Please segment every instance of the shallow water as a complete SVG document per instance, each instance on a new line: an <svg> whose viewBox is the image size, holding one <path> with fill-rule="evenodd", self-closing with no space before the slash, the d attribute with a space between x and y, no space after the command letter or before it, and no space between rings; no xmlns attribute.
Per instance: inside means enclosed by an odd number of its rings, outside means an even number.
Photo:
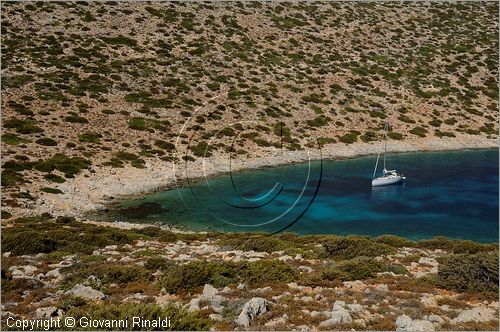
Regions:
<svg viewBox="0 0 500 332"><path fill-rule="evenodd" d="M394 234L417 240L441 235L453 238L467 239L483 242L498 242L499 203L498 178L499 173L498 150L479 150L475 151L409 153L389 155L387 168L395 168L408 177L405 184L385 187L371 188L371 178L376 157L365 157L348 160L316 162L268 169L241 172L232 176L225 175L178 190L169 190L151 195L139 200L124 201L117 210L98 217L102 220L121 220L135 222L163 222L199 230L226 231L259 231L276 232L285 230L302 234L355 234L375 236L385 234Z"/></svg>

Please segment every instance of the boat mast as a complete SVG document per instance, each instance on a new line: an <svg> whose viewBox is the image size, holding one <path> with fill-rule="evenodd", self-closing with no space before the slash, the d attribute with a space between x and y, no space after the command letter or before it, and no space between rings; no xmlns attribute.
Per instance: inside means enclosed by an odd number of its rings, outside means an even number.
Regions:
<svg viewBox="0 0 500 332"><path fill-rule="evenodd" d="M388 126L388 122L386 122L384 128L384 136L385 140L384 153L384 165L383 163L384 175L386 171L386 162L387 144L387 136Z"/></svg>

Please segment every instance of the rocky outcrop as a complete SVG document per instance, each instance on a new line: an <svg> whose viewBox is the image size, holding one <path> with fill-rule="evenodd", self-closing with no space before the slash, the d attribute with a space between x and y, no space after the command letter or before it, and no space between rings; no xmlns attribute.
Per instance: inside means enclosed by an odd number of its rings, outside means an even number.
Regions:
<svg viewBox="0 0 500 332"><path fill-rule="evenodd" d="M36 309L35 316L38 319L49 319L59 317L63 315L64 311L55 307L51 306L52 307L45 307Z"/></svg>
<svg viewBox="0 0 500 332"><path fill-rule="evenodd" d="M72 289L67 291L65 294L77 297L81 297L85 299L94 300L92 301L99 300L104 300L106 297L106 295L100 291L94 289L89 286L85 286L81 284L76 284Z"/></svg>
<svg viewBox="0 0 500 332"><path fill-rule="evenodd" d="M320 327L328 328L329 327L340 324L347 324L352 322L352 318L348 311L345 307L346 307L346 303L343 301L335 301L332 312L331 313L331 318L324 321L320 323Z"/></svg>
<svg viewBox="0 0 500 332"><path fill-rule="evenodd" d="M486 322L491 321L499 318L495 314L495 310L489 308L481 307L477 307L472 309L463 311L455 318L451 320L452 324L462 323L475 322Z"/></svg>
<svg viewBox="0 0 500 332"><path fill-rule="evenodd" d="M435 327L434 326L430 321L417 319L414 320L410 317L406 315L402 315L397 317L396 322L396 327L397 325L396 331L435 331Z"/></svg>
<svg viewBox="0 0 500 332"><path fill-rule="evenodd" d="M258 316L267 312L268 310L268 302L265 298L255 297L245 303L241 312L237 319L236 318L235 323L241 325L245 327L249 327L251 321L255 319Z"/></svg>

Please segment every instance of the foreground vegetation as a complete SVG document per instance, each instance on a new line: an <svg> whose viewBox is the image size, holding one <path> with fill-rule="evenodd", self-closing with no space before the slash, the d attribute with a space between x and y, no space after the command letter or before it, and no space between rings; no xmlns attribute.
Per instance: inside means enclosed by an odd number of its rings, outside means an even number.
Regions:
<svg viewBox="0 0 500 332"><path fill-rule="evenodd" d="M378 297L365 299L354 290L344 290L350 282L360 282L367 287L386 287L385 295L393 307L391 315L401 312L418 317L428 312L449 315L438 307L429 308L414 301L422 296L435 296L440 305L446 304L457 310L464 310L484 301L498 301L498 245L440 238L415 242L389 235L372 238L359 236L342 237L333 235L299 236L289 233L270 236L259 234L178 233L152 226L134 229L119 229L83 223L69 217L54 218L49 215L4 220L2 231L2 300L10 305L8 310L11 314L34 318L36 303L49 303L63 314L81 316L91 313L95 317L124 317L138 312L150 317L166 314L179 318L173 329L206 329L213 325L218 329L234 328L230 320L237 316L238 303L260 289L267 289L269 298L276 295L280 298L271 308L272 315L259 318L253 324L255 329L281 311L279 303L287 298L292 311L300 307L301 297L287 295L286 289L307 289L320 291L318 299L327 298L379 302ZM207 284L227 291L223 320L212 320L211 310L187 311L182 305L201 292ZM66 295L76 285L87 285L106 296L104 302ZM21 277L17 271L27 265L33 265L42 276L56 266L62 275L55 280L28 274ZM355 325L350 327L368 329L383 328L394 329L394 322L371 319L362 327ZM437 273L428 272L433 262L440 265ZM470 326L452 324L447 328L470 328ZM491 328L490 322L485 322L475 328ZM321 306L324 300L309 303ZM320 323L313 319L310 324Z"/></svg>

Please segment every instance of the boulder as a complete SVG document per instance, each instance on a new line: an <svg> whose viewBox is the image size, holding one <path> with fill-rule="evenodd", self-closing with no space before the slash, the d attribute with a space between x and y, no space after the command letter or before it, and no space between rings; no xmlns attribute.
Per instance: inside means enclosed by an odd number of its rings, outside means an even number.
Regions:
<svg viewBox="0 0 500 332"><path fill-rule="evenodd" d="M489 308L481 307L477 307L472 309L463 311L455 318L451 320L452 324L472 322L487 322L498 318L495 315L495 310Z"/></svg>
<svg viewBox="0 0 500 332"><path fill-rule="evenodd" d="M45 307L36 309L35 315L37 319L49 319L57 317L62 316L64 312L63 311L62 309L58 309L55 307L51 306L49 307Z"/></svg>
<svg viewBox="0 0 500 332"><path fill-rule="evenodd" d="M342 324L348 324L352 322L352 318L348 311L345 309L346 305L347 304L343 301L335 301L333 306L333 310L330 314L331 318L321 322L319 326L323 328L327 328L335 325Z"/></svg>
<svg viewBox="0 0 500 332"><path fill-rule="evenodd" d="M216 321L223 321L224 319L222 315L220 314L210 314L209 317L211 320Z"/></svg>
<svg viewBox="0 0 500 332"><path fill-rule="evenodd" d="M439 264L436 259L432 258L425 257L421 257L418 261L419 264L429 265L430 266L437 267Z"/></svg>
<svg viewBox="0 0 500 332"><path fill-rule="evenodd" d="M48 271L45 275L46 278L53 278L57 280L63 279L61 278L63 277L62 274L60 272L60 268L57 268L50 271Z"/></svg>
<svg viewBox="0 0 500 332"><path fill-rule="evenodd" d="M246 302L239 316L234 322L247 328L250 324L250 322L258 316L267 312L268 310L268 301L263 298L255 297Z"/></svg>
<svg viewBox="0 0 500 332"><path fill-rule="evenodd" d="M397 325L396 331L434 331L435 329L432 323L426 320L414 320L410 317L406 315L401 315L397 317L396 322L396 327Z"/></svg>
<svg viewBox="0 0 500 332"><path fill-rule="evenodd" d="M102 300L106 298L105 294L97 290L96 290L89 286L85 286L81 284L76 284L72 289L68 290L65 294L91 300Z"/></svg>
<svg viewBox="0 0 500 332"><path fill-rule="evenodd" d="M216 288L209 284L205 284L203 290L202 296L201 296L203 299L210 300L217 294L218 294L218 290Z"/></svg>

